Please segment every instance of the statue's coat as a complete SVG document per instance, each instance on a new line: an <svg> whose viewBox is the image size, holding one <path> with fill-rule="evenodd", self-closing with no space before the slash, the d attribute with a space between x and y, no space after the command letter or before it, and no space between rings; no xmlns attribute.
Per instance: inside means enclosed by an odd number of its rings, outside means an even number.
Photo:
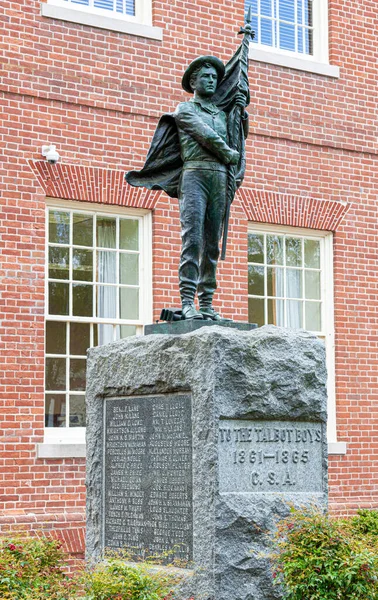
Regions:
<svg viewBox="0 0 378 600"><path fill-rule="evenodd" d="M168 195L174 198L178 198L178 186L183 164L180 154L180 146L178 132L174 117L172 114L165 114L160 119L151 143L144 167L139 171L131 171L126 174L126 179L129 184L138 187L145 187L149 189L156 190L160 189L165 191Z"/></svg>

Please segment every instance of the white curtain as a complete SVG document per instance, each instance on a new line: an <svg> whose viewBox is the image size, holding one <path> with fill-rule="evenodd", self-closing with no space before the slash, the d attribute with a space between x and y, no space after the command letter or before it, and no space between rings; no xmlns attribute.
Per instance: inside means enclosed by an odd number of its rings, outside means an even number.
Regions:
<svg viewBox="0 0 378 600"><path fill-rule="evenodd" d="M286 294L287 298L302 298L302 270L287 269L287 287ZM303 328L302 317L302 302L295 300L287 300L287 326L291 328Z"/></svg>
<svg viewBox="0 0 378 600"><path fill-rule="evenodd" d="M284 326L284 300L282 299L284 295L284 278L285 274L283 268L276 267L271 269L270 270L270 275L268 271L269 279L271 283L268 287L268 293L274 298L267 300L270 305L269 312L269 323L279 326Z"/></svg>
<svg viewBox="0 0 378 600"><path fill-rule="evenodd" d="M117 287L113 287L106 285L98 285L98 299L97 316L101 318L116 318ZM97 263L98 281L101 283L116 283L116 253L107 251L99 251L97 257ZM110 248L115 248L116 244L116 237L115 229L112 222L107 223L103 221L102 226L97 228L97 242L98 246ZM98 324L98 342L100 346L113 341L113 326L105 324Z"/></svg>

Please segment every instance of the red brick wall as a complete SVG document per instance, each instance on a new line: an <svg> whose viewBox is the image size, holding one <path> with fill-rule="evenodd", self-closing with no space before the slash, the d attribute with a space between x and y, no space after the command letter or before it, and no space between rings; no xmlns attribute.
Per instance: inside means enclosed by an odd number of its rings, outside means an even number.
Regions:
<svg viewBox="0 0 378 600"><path fill-rule="evenodd" d="M3 374L1 397L0 477L3 482L1 500L5 516L0 527L23 523L35 530L51 522L56 532L74 531L69 550L82 552L84 512L84 461L80 459L50 460L36 458L36 443L43 441L44 325L44 212L46 195L71 196L50 181L46 189L28 161L41 161L40 147L47 142L55 143L65 165L123 171L141 166L159 115L187 97L179 87L184 65L198 54L212 53L226 60L237 47L236 33L244 12L242 1L153 2L154 24L164 29L162 42L40 17L40 0L3 1L0 8L1 114L0 214L2 295L0 301L0 369ZM248 142L248 167L243 194L234 202L228 260L220 265L218 305L226 315L242 320L247 318L246 218L257 218L254 201L273 202L281 216L293 202L300 219L307 210L307 225L334 229L337 415L339 440L348 442L348 455L330 458L330 498L333 511L349 512L362 505L378 507L376 467L378 446L377 427L377 284L376 253L378 245L376 208L377 164L376 56L375 0L330 0L330 59L341 68L339 80L255 62L250 67L252 91L250 136ZM162 305L178 302L176 274L179 256L179 231L177 202L163 194L154 197L153 230L153 255L154 314L156 319ZM334 220L329 225L311 220L315 210L323 218L327 209ZM118 197L132 203L132 196L124 196L118 180ZM271 220L267 212L261 219Z"/></svg>

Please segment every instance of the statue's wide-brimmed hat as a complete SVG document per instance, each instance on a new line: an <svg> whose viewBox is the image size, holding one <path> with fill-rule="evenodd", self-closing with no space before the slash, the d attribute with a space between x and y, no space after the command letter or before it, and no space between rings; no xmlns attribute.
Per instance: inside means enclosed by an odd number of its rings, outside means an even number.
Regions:
<svg viewBox="0 0 378 600"><path fill-rule="evenodd" d="M219 85L224 76L225 71L225 67L221 60L216 57L212 56L200 56L191 62L187 68L183 76L182 81L182 85L183 89L189 93L194 93L190 85L190 79L193 72L204 64L207 63L211 64L215 69L217 71L218 79L217 85Z"/></svg>

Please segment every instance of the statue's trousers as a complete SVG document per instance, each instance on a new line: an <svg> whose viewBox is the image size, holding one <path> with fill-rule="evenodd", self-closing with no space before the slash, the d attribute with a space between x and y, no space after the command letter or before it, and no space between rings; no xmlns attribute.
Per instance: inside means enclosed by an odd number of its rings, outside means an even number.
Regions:
<svg viewBox="0 0 378 600"><path fill-rule="evenodd" d="M216 286L216 271L219 254L219 243L226 204L227 188L227 168L219 163L200 163L194 167L190 162L184 164L179 187L179 196L180 216L182 232L182 249L179 270L179 283L181 297L183 304L193 302L197 290L200 307L210 306Z"/></svg>

